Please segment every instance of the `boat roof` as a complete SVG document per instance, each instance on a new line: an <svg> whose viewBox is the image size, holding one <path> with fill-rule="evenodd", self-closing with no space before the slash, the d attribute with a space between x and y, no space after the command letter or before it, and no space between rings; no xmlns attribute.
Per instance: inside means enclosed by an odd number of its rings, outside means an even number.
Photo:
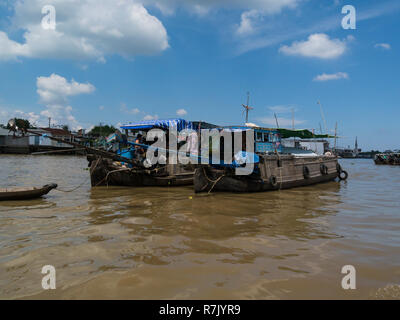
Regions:
<svg viewBox="0 0 400 320"><path fill-rule="evenodd" d="M184 120L184 119L177 118L175 119L164 119L150 120L146 120L139 122L135 123L131 123L121 126L122 129L132 129L141 130L145 129L160 128L165 129L176 128L178 132L184 129L192 129L193 127L192 123L189 121Z"/></svg>
<svg viewBox="0 0 400 320"><path fill-rule="evenodd" d="M312 139L335 138L335 136L327 135L321 135L315 134L311 131L307 129L302 129L298 130L279 128L268 128L256 126L227 126L221 128L240 131L253 130L267 131L280 134L282 138L290 138L297 137L303 139Z"/></svg>

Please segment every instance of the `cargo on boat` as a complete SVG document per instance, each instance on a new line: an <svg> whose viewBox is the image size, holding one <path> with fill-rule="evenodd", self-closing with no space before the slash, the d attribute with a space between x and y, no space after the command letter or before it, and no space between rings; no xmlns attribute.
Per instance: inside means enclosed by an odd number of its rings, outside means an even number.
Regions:
<svg viewBox="0 0 400 320"><path fill-rule="evenodd" d="M138 123L128 124L121 127L124 131L124 135L116 134L109 137L110 147L118 155L127 159L132 160L130 162L118 161L96 154L89 154L87 158L89 162L92 186L112 185L117 186L171 186L192 185L194 176L194 165L172 164L168 164L168 156L169 152L165 152L166 158L164 164L160 163L155 164L149 163L146 153L151 146L148 145L147 136L149 130L158 129L165 131L166 145L170 144L168 139L177 139L177 137L169 134L170 129L177 133L185 129L193 129L193 124L183 119L170 119L166 120L155 120L143 121Z"/></svg>
<svg viewBox="0 0 400 320"><path fill-rule="evenodd" d="M376 154L374 158L374 161L376 165L400 165L400 153L383 153L381 154Z"/></svg>
<svg viewBox="0 0 400 320"><path fill-rule="evenodd" d="M336 179L345 180L348 176L347 172L342 169L336 156L330 153L320 156L308 150L282 147L281 138L309 136L322 139L322 135L314 135L308 130L269 129L263 128L235 127L234 130L243 130L243 139L247 130L254 130L254 154L243 151L239 154L233 155L233 164L205 164L198 167L195 173L194 184L195 192L227 191L232 192L258 192L285 189L332 181ZM254 168L250 175L236 175L236 169L241 166L240 157L245 157L247 162L252 161ZM331 137L324 135L325 139Z"/></svg>

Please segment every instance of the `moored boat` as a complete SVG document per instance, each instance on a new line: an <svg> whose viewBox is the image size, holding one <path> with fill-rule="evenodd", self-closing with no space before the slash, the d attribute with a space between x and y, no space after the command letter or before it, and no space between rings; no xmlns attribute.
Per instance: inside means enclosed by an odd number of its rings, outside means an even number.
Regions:
<svg viewBox="0 0 400 320"><path fill-rule="evenodd" d="M175 164L169 164L168 158L169 150L164 149L166 158L164 159L166 164L151 164L146 154L151 145L146 145L146 138L149 131L153 129L159 129L165 131L166 144L169 143L169 139L175 139L177 143L177 136L171 135L169 131L173 129L176 134L183 130L193 128L192 123L182 119L169 119L165 120L151 120L128 124L121 127L124 131L125 142L119 143L116 153L125 158L135 161L135 165L121 161L117 161L97 155L91 154L87 157L89 163L92 186L102 186L106 185L139 187L142 186L172 186L193 185L195 167L193 165Z"/></svg>
<svg viewBox="0 0 400 320"><path fill-rule="evenodd" d="M292 188L337 180L346 180L348 176L347 172L343 170L338 162L338 158L330 153L322 156L303 150L298 150L298 154L294 148L290 148L290 153L282 147L281 140L283 133L285 138L296 135L296 131L290 130L269 129L261 128L254 128L254 147L255 153L248 158L252 159L254 168L250 174L244 175L240 175L236 174L236 169L242 165L235 164L231 165L217 164L218 165L205 164L200 166L196 169L194 181L195 193L217 191L238 192L259 192ZM234 130L240 130L247 131L251 129L246 127L238 128ZM322 137L320 135L315 138Z"/></svg>
<svg viewBox="0 0 400 320"><path fill-rule="evenodd" d="M57 184L49 184L40 188L36 187L30 187L8 188L4 188L0 189L0 201L23 200L29 200L41 197L49 193L53 189L57 188Z"/></svg>
<svg viewBox="0 0 400 320"><path fill-rule="evenodd" d="M92 161L90 170L91 178L91 184L93 187L98 186L112 185L117 186L128 186L132 187L149 186L175 186L192 185L194 177L194 169L189 167L178 165L170 165L158 166L152 169L141 168L135 167L131 168L119 162L115 162L109 159L97 158Z"/></svg>
<svg viewBox="0 0 400 320"><path fill-rule="evenodd" d="M374 158L374 161L376 165L400 165L400 153L383 153L381 154L376 154Z"/></svg>
<svg viewBox="0 0 400 320"><path fill-rule="evenodd" d="M303 158L292 155L259 155L260 161L251 175L240 176L235 174L235 169L229 168L217 168L210 165L204 165L196 169L194 182L195 192L225 191L232 192L257 192L286 189L332 181L339 179L343 180L347 179L347 173L343 171L335 156L319 156Z"/></svg>

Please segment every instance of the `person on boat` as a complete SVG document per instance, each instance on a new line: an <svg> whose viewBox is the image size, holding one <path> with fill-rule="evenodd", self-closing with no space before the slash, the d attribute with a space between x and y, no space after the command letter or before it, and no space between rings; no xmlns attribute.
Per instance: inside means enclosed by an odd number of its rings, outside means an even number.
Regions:
<svg viewBox="0 0 400 320"><path fill-rule="evenodd" d="M138 145L135 145L135 153L138 159L144 159L145 157L145 151L143 147L141 146L144 142L144 138L142 134L138 133L136 137L135 142Z"/></svg>

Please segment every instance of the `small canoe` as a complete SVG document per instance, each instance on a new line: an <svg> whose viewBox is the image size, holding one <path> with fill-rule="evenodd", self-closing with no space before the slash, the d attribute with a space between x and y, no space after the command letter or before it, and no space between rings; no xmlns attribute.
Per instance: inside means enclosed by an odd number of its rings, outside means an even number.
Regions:
<svg viewBox="0 0 400 320"><path fill-rule="evenodd" d="M0 188L0 201L19 200L26 200L38 198L42 197L42 196L47 194L53 189L57 188L57 184L48 184L50 185L46 185L41 188L35 187L30 187L8 188Z"/></svg>

